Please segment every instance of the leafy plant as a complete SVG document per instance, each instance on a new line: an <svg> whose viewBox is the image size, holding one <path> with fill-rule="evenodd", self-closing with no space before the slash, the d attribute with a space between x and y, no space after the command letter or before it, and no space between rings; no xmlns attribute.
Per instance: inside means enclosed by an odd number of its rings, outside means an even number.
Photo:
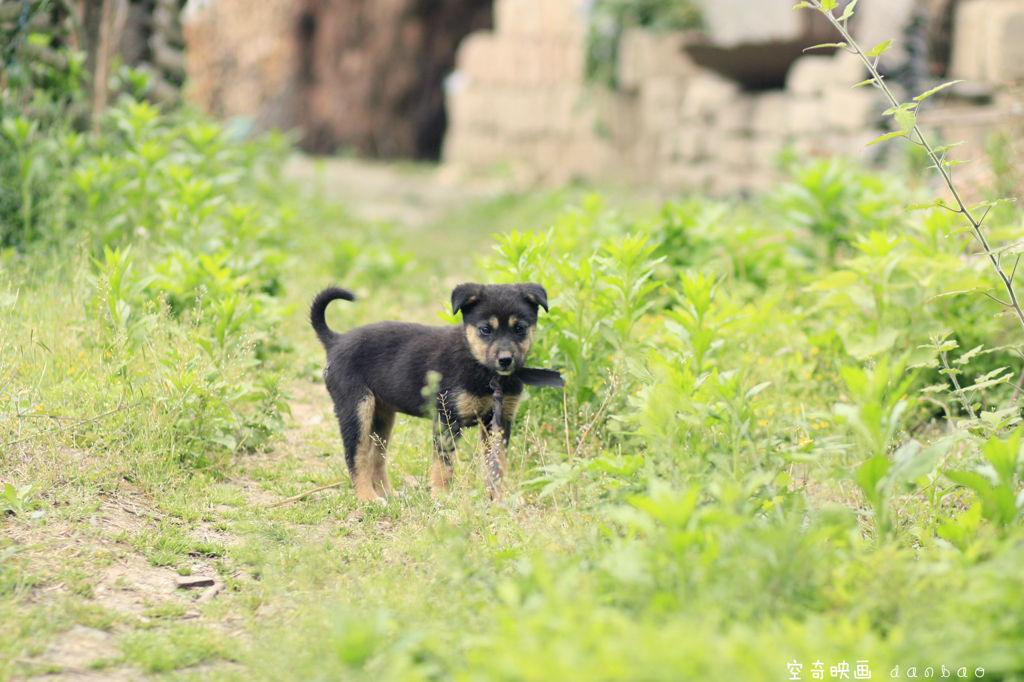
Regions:
<svg viewBox="0 0 1024 682"><path fill-rule="evenodd" d="M824 256L829 264L835 264L838 249L856 239L857 235L869 228L881 232L896 222L897 214L893 209L889 186L877 175L856 169L850 162L840 157L833 158L794 167L792 171L792 181L784 184L770 199L775 208L790 222L824 238L826 249Z"/></svg>
<svg viewBox="0 0 1024 682"><path fill-rule="evenodd" d="M1006 438L992 437L982 444L981 450L985 463L973 470L947 471L946 476L953 481L974 491L979 500L982 517L1004 530L1010 525L1019 523L1024 513L1024 495L1021 491L1021 431L1018 427ZM939 534L952 538L949 532L939 528Z"/></svg>
<svg viewBox="0 0 1024 682"><path fill-rule="evenodd" d="M17 487L10 483L5 483L0 494L0 513L8 512L22 518L38 518L43 512L38 509L44 505L41 500L35 499L34 494L37 490L36 486L31 484Z"/></svg>

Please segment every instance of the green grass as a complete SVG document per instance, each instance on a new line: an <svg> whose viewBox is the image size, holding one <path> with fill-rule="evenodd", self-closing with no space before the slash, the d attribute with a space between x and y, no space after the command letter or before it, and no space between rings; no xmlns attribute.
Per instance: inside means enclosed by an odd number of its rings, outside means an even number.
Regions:
<svg viewBox="0 0 1024 682"><path fill-rule="evenodd" d="M941 216L902 213L914 193L894 178L839 162L801 164L786 187L740 207L685 197L658 207L577 190L511 195L464 207L428 229L394 225L386 241L348 211L298 199L295 187L262 181L256 167L275 158L273 149L228 150L211 141L196 167L222 183L224 200L193 206L198 187L179 182L171 160L152 160L162 215L131 187L106 187L151 229L145 240L96 206L80 232L53 219L34 246L3 252L0 295L0 484L11 483L10 509L0 522L0 680L82 668L173 679L602 680L787 680L787 663L836 665L868 660L875 679L912 667L985 668L987 680L1024 678L1024 589L1015 385L1021 361L997 346L1016 341L1015 330L984 297L934 297L983 276L977 251ZM323 355L305 319L308 298L334 280L366 293L360 301L330 308L337 329L388 318L441 323L448 272L483 281L540 281L551 295L530 364L562 369L568 391L531 390L519 417L509 456L511 497L507 504L491 504L484 487L476 433L463 439L453 493L432 497L425 481L432 455L429 423L401 418L388 454L396 496L387 506L357 504L348 483L278 507L279 500L347 478L331 405L319 376ZM986 345L959 365L980 417L972 422L935 365L940 353L929 335L948 333L960 348L942 351L954 362L969 348ZM53 658L75 624L106 631L120 652L68 662ZM194 121L159 120L143 134L179 152ZM214 576L223 588L209 600L176 587L179 576ZM220 266L169 265L178 249L212 257L231 244ZM68 177L49 188L69 202L86 201ZM244 226L224 205L247 203L259 217ZM1008 207L997 215L1009 236L1021 215ZM428 248L451 233L464 249ZM98 158L86 149L75 168L89 168ZM109 131L108 144L132 146Z"/></svg>

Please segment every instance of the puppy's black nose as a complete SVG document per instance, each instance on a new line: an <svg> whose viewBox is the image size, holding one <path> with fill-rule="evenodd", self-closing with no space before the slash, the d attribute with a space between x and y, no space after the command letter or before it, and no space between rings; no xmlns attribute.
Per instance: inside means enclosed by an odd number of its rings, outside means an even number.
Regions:
<svg viewBox="0 0 1024 682"><path fill-rule="evenodd" d="M507 369L512 366L513 359L510 354L502 354L504 355L499 355L498 360L499 366L503 369Z"/></svg>

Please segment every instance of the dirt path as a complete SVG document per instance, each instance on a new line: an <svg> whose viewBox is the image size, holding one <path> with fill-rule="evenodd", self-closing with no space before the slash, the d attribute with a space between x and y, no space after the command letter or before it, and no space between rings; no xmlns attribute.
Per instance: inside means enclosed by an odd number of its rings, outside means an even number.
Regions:
<svg viewBox="0 0 1024 682"><path fill-rule="evenodd" d="M514 189L511 181L497 176L467 176L455 167L408 163L399 164L340 158L312 158L301 154L290 157L284 169L284 176L309 194L319 193L324 200L345 204L358 217L366 220L397 223L412 232L422 230L470 204L495 198Z"/></svg>

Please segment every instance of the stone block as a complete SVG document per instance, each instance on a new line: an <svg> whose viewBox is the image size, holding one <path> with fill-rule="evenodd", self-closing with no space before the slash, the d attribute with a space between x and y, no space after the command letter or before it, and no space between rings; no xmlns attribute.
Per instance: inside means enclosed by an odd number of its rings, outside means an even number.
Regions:
<svg viewBox="0 0 1024 682"><path fill-rule="evenodd" d="M825 141L829 152L833 155L844 156L861 160L867 162L871 160L864 155L874 148L865 150L865 145L881 133L877 131L865 131L859 133L853 132L835 132L826 136Z"/></svg>
<svg viewBox="0 0 1024 682"><path fill-rule="evenodd" d="M550 43L544 56L548 64L546 71L546 82L555 83L570 83L579 84L584 82L585 65L586 57L585 44L581 41L562 40Z"/></svg>
<svg viewBox="0 0 1024 682"><path fill-rule="evenodd" d="M488 31L479 31L470 34L460 44L456 54L456 69L467 79L472 82L500 83L507 79L501 73L506 70L507 58L502 49L504 45L494 34Z"/></svg>
<svg viewBox="0 0 1024 682"><path fill-rule="evenodd" d="M815 134L805 134L800 136L794 137L792 144L794 150L800 157L826 157L833 156L832 147L830 143L829 135L821 133Z"/></svg>
<svg viewBox="0 0 1024 682"><path fill-rule="evenodd" d="M495 0L493 7L494 26L495 32L505 36L526 36L532 39L540 35L543 29L541 14L541 2L537 0Z"/></svg>
<svg viewBox="0 0 1024 682"><path fill-rule="evenodd" d="M750 132L754 98L750 96L741 96L720 107L716 112L714 120L715 134L737 134Z"/></svg>
<svg viewBox="0 0 1024 682"><path fill-rule="evenodd" d="M541 7L540 12L544 32L550 36L566 37L581 44L585 43L589 17L589 4L584 0L540 0Z"/></svg>
<svg viewBox="0 0 1024 682"><path fill-rule="evenodd" d="M793 96L789 103L789 134L796 135L817 134L827 129L828 123L823 98L811 96Z"/></svg>
<svg viewBox="0 0 1024 682"><path fill-rule="evenodd" d="M630 145L621 151L620 165L612 170L612 175L617 179L627 182L641 184L655 182L659 166L657 157L659 137L644 135L638 138Z"/></svg>
<svg viewBox="0 0 1024 682"><path fill-rule="evenodd" d="M762 136L754 138L750 141L750 156L752 169L757 172L765 172L776 167L779 154L784 150L787 144L785 136Z"/></svg>
<svg viewBox="0 0 1024 682"><path fill-rule="evenodd" d="M711 157L718 160L722 166L731 171L739 169L747 173L751 168L753 159L752 148L752 139L748 137L729 135L715 138L711 141L709 153Z"/></svg>
<svg viewBox="0 0 1024 682"><path fill-rule="evenodd" d="M895 39L893 44L887 52L882 55L881 63L886 66L894 66L904 63L908 56L906 49L906 40L902 39L904 32L913 20L915 7L919 3L915 0L861 0L856 7L855 19L851 23L856 41L867 51L886 40Z"/></svg>
<svg viewBox="0 0 1024 682"><path fill-rule="evenodd" d="M824 98L824 108L828 127L835 128L845 131L851 131L860 130L878 123L884 108L879 106L879 100L874 89L865 87L854 90L843 87L834 87L825 91Z"/></svg>
<svg viewBox="0 0 1024 682"><path fill-rule="evenodd" d="M189 2L182 11L181 18L186 45L185 64L188 99L204 110L219 116L257 118L267 114L293 79L298 46L290 27L296 26L301 9L290 0L270 0L255 4L240 0L220 0L216 2Z"/></svg>
<svg viewBox="0 0 1024 682"><path fill-rule="evenodd" d="M775 135L780 136L788 134L790 128L789 119L789 101L785 92L777 91L770 91L753 96L753 100L750 129L756 135Z"/></svg>
<svg viewBox="0 0 1024 682"><path fill-rule="evenodd" d="M669 191L702 193L707 191L714 171L711 165L706 163L687 163L683 162L664 166L658 169L655 180L659 186Z"/></svg>
<svg viewBox="0 0 1024 682"><path fill-rule="evenodd" d="M657 146L657 154L656 156L659 166L680 161L682 158L679 152L676 133L669 133L655 136L655 143Z"/></svg>
<svg viewBox="0 0 1024 682"><path fill-rule="evenodd" d="M632 144L643 132L640 117L639 94L617 91L597 86L591 86L586 89L586 93L583 103L593 107L595 118L607 133L610 139L620 146Z"/></svg>
<svg viewBox="0 0 1024 682"><path fill-rule="evenodd" d="M574 180L594 180L605 177L608 173L615 155L614 149L608 142L592 137L574 136L552 145L557 151L557 157L553 162L548 179L553 184L561 185Z"/></svg>
<svg viewBox="0 0 1024 682"><path fill-rule="evenodd" d="M582 124L592 122L593 108L587 100L585 90L579 85L564 87L552 87L548 89L549 132L558 135L565 136L580 128Z"/></svg>
<svg viewBox="0 0 1024 682"><path fill-rule="evenodd" d="M710 195L717 198L726 198L747 193L750 185L751 174L749 170L728 168L720 165L714 165L710 178L710 183L707 190Z"/></svg>
<svg viewBox="0 0 1024 682"><path fill-rule="evenodd" d="M798 96L819 95L832 85L840 82L835 71L835 63L832 57L827 56L807 55L795 61L788 72L786 79L786 92Z"/></svg>
<svg viewBox="0 0 1024 682"><path fill-rule="evenodd" d="M746 174L742 179L743 183L742 192L746 195L758 195L763 194L771 190L776 183L780 181L780 174L774 168L770 168Z"/></svg>
<svg viewBox="0 0 1024 682"><path fill-rule="evenodd" d="M697 74L698 68L683 48L688 35L683 32L656 32L639 28L630 28L624 32L619 44L617 68L617 79L619 87L626 90L636 89L648 78L658 76L674 76L680 78L686 78Z"/></svg>
<svg viewBox="0 0 1024 682"><path fill-rule="evenodd" d="M458 72L474 82L494 84L545 85L557 83L581 83L583 79L585 55L583 45L564 40L519 40L499 36L486 32L477 32L465 40L458 50L456 63Z"/></svg>
<svg viewBox="0 0 1024 682"><path fill-rule="evenodd" d="M595 136L597 121L597 109L588 99L586 90L579 86L565 88L548 86L541 87L508 86L490 91L490 102L486 104L495 124L495 128L517 138L534 137L541 134L565 137L571 135Z"/></svg>
<svg viewBox="0 0 1024 682"><path fill-rule="evenodd" d="M712 142L711 129L703 126L695 126L683 125L665 136L666 145L673 150L674 158L690 161L700 160L707 157L708 145Z"/></svg>
<svg viewBox="0 0 1024 682"><path fill-rule="evenodd" d="M524 114L524 109L522 93L515 88L506 85L493 90L493 104L495 116L495 126L499 134L507 136L515 134L528 126L522 122Z"/></svg>
<svg viewBox="0 0 1024 682"><path fill-rule="evenodd" d="M995 83L1024 80L1024 0L974 0L959 4L956 17L950 73L952 78Z"/></svg>
<svg viewBox="0 0 1024 682"><path fill-rule="evenodd" d="M554 127L553 104L552 92L548 89L536 88L510 88L500 100L502 110L500 114L500 129L516 138L533 137L547 132Z"/></svg>
<svg viewBox="0 0 1024 682"><path fill-rule="evenodd" d="M987 27L986 16L991 11L990 2L976 0L972 2L961 2L956 10L949 74L951 78L975 81L982 81L986 79L985 50Z"/></svg>
<svg viewBox="0 0 1024 682"><path fill-rule="evenodd" d="M865 80L869 75L867 69L861 57L840 49L832 58L833 64L832 70L833 76L832 81L833 85L843 85L851 87Z"/></svg>
<svg viewBox="0 0 1024 682"><path fill-rule="evenodd" d="M686 87L685 82L675 76L656 76L644 80L639 92L641 119L644 130L648 132L662 132L670 130L678 125L680 117L680 107Z"/></svg>
<svg viewBox="0 0 1024 682"><path fill-rule="evenodd" d="M704 72L689 81L683 99L681 107L681 117L683 121L713 120L718 110L739 98L739 86L733 82L713 74Z"/></svg>
<svg viewBox="0 0 1024 682"><path fill-rule="evenodd" d="M795 3L785 0L717 0L702 4L704 22L711 42L722 47L731 47L743 44L753 44L773 42L785 42L799 39L804 30L804 19L801 12L792 10Z"/></svg>
<svg viewBox="0 0 1024 682"><path fill-rule="evenodd" d="M1014 3L1014 7L1008 9L1005 15L1004 21L995 27L995 39L989 46L989 62L991 70L990 80L1000 83L1024 81L1024 3Z"/></svg>
<svg viewBox="0 0 1024 682"><path fill-rule="evenodd" d="M507 153L501 137L497 135L488 133L463 129L450 129L444 139L442 153L442 157L445 163L461 164L475 168L490 166L504 159Z"/></svg>
<svg viewBox="0 0 1024 682"><path fill-rule="evenodd" d="M497 112L495 108L495 93L494 89L478 87L472 88L467 87L457 92L449 93L446 97L446 109L450 128L467 129L487 129L495 131L497 123Z"/></svg>
<svg viewBox="0 0 1024 682"><path fill-rule="evenodd" d="M533 39L556 37L568 38L581 43L585 40L586 30L586 18L584 9L579 0L496 0L494 4L494 21L495 31L505 37Z"/></svg>

